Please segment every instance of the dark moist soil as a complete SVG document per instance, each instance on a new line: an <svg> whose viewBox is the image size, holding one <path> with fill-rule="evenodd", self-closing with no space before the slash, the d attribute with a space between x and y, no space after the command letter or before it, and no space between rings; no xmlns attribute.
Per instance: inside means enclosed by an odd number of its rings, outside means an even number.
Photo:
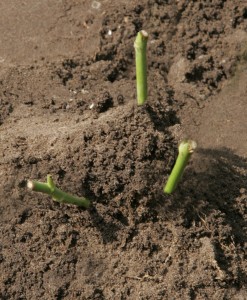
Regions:
<svg viewBox="0 0 247 300"><path fill-rule="evenodd" d="M128 1L103 0L95 1L63 0L25 1L1 1L0 34L0 172L1 176L0 191L0 299L247 299L247 160L246 118L247 112L247 4L245 0L181 1L158 0ZM141 28L149 32L148 61L149 100L145 106L137 108L135 93L134 38ZM46 174L52 174L57 186L75 195L88 197L92 202L90 209L86 210L54 202L50 197L26 190L27 179L46 181ZM172 196L163 195L163 188L177 156L177 144L186 136L198 141L198 149L187 168L182 181Z"/></svg>

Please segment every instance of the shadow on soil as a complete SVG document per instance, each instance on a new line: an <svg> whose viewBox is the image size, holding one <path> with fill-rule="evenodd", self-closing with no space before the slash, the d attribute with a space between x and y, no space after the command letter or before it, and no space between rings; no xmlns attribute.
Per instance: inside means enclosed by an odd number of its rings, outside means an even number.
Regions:
<svg viewBox="0 0 247 300"><path fill-rule="evenodd" d="M146 221L144 217L140 222L146 222L149 214L153 215L155 213L168 221L175 220L184 227L189 229L196 223L209 219L214 223L219 222L230 229L230 234L226 234L229 245L234 239L234 243L243 247L247 239L247 235L243 228L247 228L247 223L244 218L247 200L246 176L247 164L246 160L238 156L228 149L224 148L216 150L206 149L199 149L188 167L178 188L174 194L170 196L164 196L162 190L156 191L152 191L156 194L144 209L149 212ZM102 205L93 205L89 212L92 223L98 230L102 238L104 243L109 243L117 240L117 236L122 229L128 227L128 216L123 214L119 208L115 208L116 213L112 213L109 207ZM155 204L154 199L160 199ZM140 223L137 220L136 224Z"/></svg>
<svg viewBox="0 0 247 300"><path fill-rule="evenodd" d="M119 218L115 218L115 223L112 219L111 216L106 217L106 216L101 215L97 208L94 206L95 207L91 207L89 211L90 217L94 227L96 227L101 236L102 239L104 244L111 243L117 240L117 236L118 232L121 228L122 227L118 224L117 223L117 219Z"/></svg>
<svg viewBox="0 0 247 300"><path fill-rule="evenodd" d="M230 150L225 148L215 150L207 149L201 149L197 151L197 155L193 164L184 175L183 182L179 187L177 191L172 198L172 203L170 206L171 211L182 209L184 212L184 226L189 228L201 215L206 217L215 211L219 211L227 224L232 228L232 234L235 243L243 245L247 238L246 234L243 230L247 225L244 215L245 205L247 196L246 185L246 174L247 164L246 160L236 155ZM195 173L192 178L191 171L192 167Z"/></svg>

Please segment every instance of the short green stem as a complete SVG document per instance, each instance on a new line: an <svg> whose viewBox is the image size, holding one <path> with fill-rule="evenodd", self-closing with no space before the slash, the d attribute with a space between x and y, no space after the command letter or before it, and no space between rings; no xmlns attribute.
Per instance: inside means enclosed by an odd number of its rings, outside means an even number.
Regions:
<svg viewBox="0 0 247 300"><path fill-rule="evenodd" d="M147 98L147 61L146 50L147 46L148 34L146 31L142 30L143 31L138 32L136 39L134 43L135 52L136 66L136 74L137 96L137 101L138 105L142 105L146 102Z"/></svg>
<svg viewBox="0 0 247 300"><path fill-rule="evenodd" d="M164 188L164 193L169 194L173 193L177 186L183 174L185 168L190 158L190 157L196 148L197 146L196 142L191 140L187 140L180 143L179 148L179 153L176 161L172 171Z"/></svg>
<svg viewBox="0 0 247 300"><path fill-rule="evenodd" d="M49 195L52 196L55 201L62 203L73 204L81 207L88 208L90 204L90 202L87 198L73 196L69 194L64 192L56 187L52 179L51 175L47 175L47 183L45 183L34 181L28 181L27 183L27 187L32 190L35 191L44 193Z"/></svg>

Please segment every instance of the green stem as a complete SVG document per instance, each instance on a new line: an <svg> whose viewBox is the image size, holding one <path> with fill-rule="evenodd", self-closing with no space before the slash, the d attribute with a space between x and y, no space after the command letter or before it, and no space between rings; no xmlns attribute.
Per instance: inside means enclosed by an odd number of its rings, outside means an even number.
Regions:
<svg viewBox="0 0 247 300"><path fill-rule="evenodd" d="M30 189L34 191L41 192L49 195L52 196L55 201L62 203L72 204L83 207L88 208L91 202L87 199L82 197L80 198L69 194L64 192L56 187L52 179L51 175L47 175L47 183L45 183L34 181L28 181L27 186Z"/></svg>
<svg viewBox="0 0 247 300"><path fill-rule="evenodd" d="M146 53L148 34L146 31L142 30L143 31L138 32L136 39L134 43L135 52L136 64L136 75L137 95L137 101L138 105L143 105L147 99L147 62Z"/></svg>
<svg viewBox="0 0 247 300"><path fill-rule="evenodd" d="M196 148L196 142L195 142L191 140L187 140L180 143L179 148L179 153L176 161L172 171L164 188L164 193L169 194L173 193L177 186L183 174L185 168L189 160L191 155L194 151Z"/></svg>

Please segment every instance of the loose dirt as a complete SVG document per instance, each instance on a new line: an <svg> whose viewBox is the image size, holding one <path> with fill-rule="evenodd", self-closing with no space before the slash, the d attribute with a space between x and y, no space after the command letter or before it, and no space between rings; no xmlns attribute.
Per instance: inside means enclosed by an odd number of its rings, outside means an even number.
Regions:
<svg viewBox="0 0 247 300"><path fill-rule="evenodd" d="M0 31L0 179L0 299L247 299L247 183L247 142L246 138L247 92L247 6L245 0L181 1L146 0L142 1L78 1L21 1L13 0L1 3ZM148 62L149 99L145 106L137 108L135 94L134 38L141 28L149 33ZM70 193L88 197L92 202L90 209L85 210L56 203L47 196L26 190L27 179L46 181L46 174L51 174L59 187ZM197 141L198 147L176 192L172 196L163 195L163 188L177 156L177 144L187 136Z"/></svg>

